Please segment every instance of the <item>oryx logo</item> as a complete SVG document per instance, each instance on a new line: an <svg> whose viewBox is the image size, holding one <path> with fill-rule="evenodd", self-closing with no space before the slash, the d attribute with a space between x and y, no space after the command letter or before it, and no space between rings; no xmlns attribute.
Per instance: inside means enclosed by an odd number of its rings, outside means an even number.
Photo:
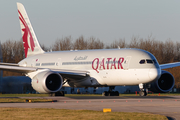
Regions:
<svg viewBox="0 0 180 120"><path fill-rule="evenodd" d="M24 33L22 38L23 40L25 55L26 58L27 56L28 50L31 46L31 50L34 51L34 47L35 47L34 41L30 30L25 20L19 10L18 9L19 17L20 21L21 21L25 28L22 29L22 30ZM29 48L28 40L29 40L30 46Z"/></svg>

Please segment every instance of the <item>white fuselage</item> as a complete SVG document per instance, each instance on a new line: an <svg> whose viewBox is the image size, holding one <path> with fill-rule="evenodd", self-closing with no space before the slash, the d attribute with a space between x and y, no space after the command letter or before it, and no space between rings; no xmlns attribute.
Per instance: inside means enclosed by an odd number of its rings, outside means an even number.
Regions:
<svg viewBox="0 0 180 120"><path fill-rule="evenodd" d="M19 63L20 66L32 67L41 68L54 69L58 69L77 70L88 71L90 77L87 78L86 82L81 82L77 83L77 86L106 86L129 85L137 85L141 83L148 83L158 79L161 75L161 71L158 63L155 57L150 53L146 51L138 49L105 49L103 50L93 50L67 51L53 52L49 52L32 56L25 59L20 62ZM27 75L30 77L31 78L32 78L39 72L35 72Z"/></svg>

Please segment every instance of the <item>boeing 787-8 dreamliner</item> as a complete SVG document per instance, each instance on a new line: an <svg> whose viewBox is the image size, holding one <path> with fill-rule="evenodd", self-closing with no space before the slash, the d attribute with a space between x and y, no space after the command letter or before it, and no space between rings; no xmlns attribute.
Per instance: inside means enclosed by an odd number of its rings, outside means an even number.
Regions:
<svg viewBox="0 0 180 120"><path fill-rule="evenodd" d="M139 85L140 91L140 96L146 96L149 89L155 92L169 92L173 87L175 82L174 78L171 73L163 70L164 69L180 66L180 62L175 63L165 64L159 65L155 57L150 53L144 50L127 48L121 49L111 49L89 50L83 50L48 52L44 52L40 46L33 29L25 9L21 3L17 3L18 10L21 30L22 34L25 56L26 58L21 61L17 64L4 63L0 63L0 69L14 71L24 73L32 79L31 85L37 92L42 93L55 93L59 91L63 86L68 87L102 87L109 86L109 91L105 91L103 94L106 96L111 95L119 95L118 91L114 92L112 91L115 86L126 85Z"/></svg>

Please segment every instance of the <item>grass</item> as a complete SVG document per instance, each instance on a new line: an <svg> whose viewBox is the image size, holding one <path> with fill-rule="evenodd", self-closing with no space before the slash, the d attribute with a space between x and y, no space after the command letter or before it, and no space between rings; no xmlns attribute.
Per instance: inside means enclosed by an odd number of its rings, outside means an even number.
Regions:
<svg viewBox="0 0 180 120"><path fill-rule="evenodd" d="M5 120L22 120L27 119L25 120L30 120L34 119L39 120L45 119L50 120L60 120L58 119L67 120L85 120L83 119L90 120L168 120L165 116L161 115L157 115L148 113L134 113L116 112L104 113L101 111L83 110L74 110L60 109L56 109L38 108L0 108L0 119Z"/></svg>
<svg viewBox="0 0 180 120"><path fill-rule="evenodd" d="M83 119L92 120L97 120L95 119L104 120L117 120L115 119L122 120L145 120L143 119L150 120L167 120L166 116L152 114L148 113L132 113L118 112L104 113L101 111L80 110L76 110L56 109L36 108L0 108L0 120L11 120L11 119L15 120L28 119L26 120L37 119L37 120L44 119L52 120L50 119L56 120L60 119L65 120L72 120L76 119L85 120ZM18 102L16 103L22 102L26 102L26 99L24 98L17 98L20 97L46 97L50 95L46 94L0 94L0 103L11 103ZM69 97L72 96L103 96L100 94L66 94L65 96ZM52 100L50 99L32 99L31 98L32 102L52 102ZM137 96L134 94L120 94L120 96ZM164 96L171 95L169 96L176 95L180 95L180 94L173 94L165 93L167 94L162 94L160 95ZM153 94L153 96L159 95L157 94ZM7 98L2 98L5 97Z"/></svg>
<svg viewBox="0 0 180 120"><path fill-rule="evenodd" d="M0 94L0 97L48 97L50 95L46 94Z"/></svg>
<svg viewBox="0 0 180 120"><path fill-rule="evenodd" d="M30 102L29 99L13 98L0 98L0 103L18 103L31 102L53 102L53 100L51 99L30 99Z"/></svg>

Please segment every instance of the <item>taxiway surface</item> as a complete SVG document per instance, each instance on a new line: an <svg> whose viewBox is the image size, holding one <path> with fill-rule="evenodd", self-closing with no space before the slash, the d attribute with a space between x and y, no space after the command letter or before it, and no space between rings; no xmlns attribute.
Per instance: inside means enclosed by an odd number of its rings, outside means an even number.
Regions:
<svg viewBox="0 0 180 120"><path fill-rule="evenodd" d="M24 97L22 98L32 99L39 98L52 99L57 102L41 103L0 103L0 107L9 107L30 108L47 108L66 109L70 109L95 110L102 111L104 107L105 108L111 108L112 112L118 111L119 112L134 112L149 113L165 115L166 116L170 118L168 119L175 119L180 120L180 96L148 96L144 97L134 96L120 96L116 97L110 96L105 97L103 96L84 96L82 97L79 96L75 97Z"/></svg>

